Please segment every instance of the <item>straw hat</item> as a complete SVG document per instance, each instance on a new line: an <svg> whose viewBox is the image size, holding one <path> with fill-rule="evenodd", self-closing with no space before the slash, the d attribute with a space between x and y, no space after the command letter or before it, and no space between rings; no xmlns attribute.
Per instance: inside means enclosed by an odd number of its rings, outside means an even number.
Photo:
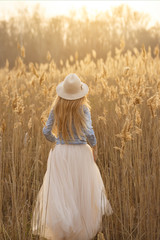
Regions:
<svg viewBox="0 0 160 240"><path fill-rule="evenodd" d="M87 94L89 89L87 84L83 83L75 73L71 73L65 77L64 81L60 82L56 88L57 95L64 99L71 100L73 100L78 99L83 97Z"/></svg>

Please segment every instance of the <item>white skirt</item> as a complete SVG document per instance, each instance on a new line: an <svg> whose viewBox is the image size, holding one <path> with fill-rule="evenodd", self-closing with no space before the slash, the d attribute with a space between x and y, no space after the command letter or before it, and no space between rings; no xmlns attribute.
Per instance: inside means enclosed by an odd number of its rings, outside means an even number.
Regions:
<svg viewBox="0 0 160 240"><path fill-rule="evenodd" d="M105 213L109 217L113 212L112 208L108 200L99 169L93 158L92 149L88 144L72 145L65 144L63 145L59 144L52 150L51 148L49 155L47 165L47 169L43 179L43 183L38 193L34 209L31 223L32 227L32 233L50 240L89 240L93 238L102 227L102 217Z"/></svg>

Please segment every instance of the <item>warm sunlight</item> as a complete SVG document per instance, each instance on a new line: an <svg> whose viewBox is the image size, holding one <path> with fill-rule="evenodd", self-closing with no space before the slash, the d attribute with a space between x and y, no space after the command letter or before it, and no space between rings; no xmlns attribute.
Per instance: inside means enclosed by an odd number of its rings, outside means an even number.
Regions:
<svg viewBox="0 0 160 240"><path fill-rule="evenodd" d="M132 8L133 10L142 12L150 15L151 17L150 25L153 25L155 22L160 21L159 15L160 9L160 2L158 1L31 1L5 1L7 2L2 1L0 4L1 11L0 12L0 18L9 18L9 16L16 15L17 9L21 10L24 8L28 8L28 12L32 12L35 7L39 4L42 13L46 17L50 17L58 15L65 15L69 16L71 11L75 13L76 17L80 18L83 10L83 8L85 8L88 14L89 18L94 19L94 18L98 13L103 12L109 11L114 7L118 6L122 4L125 4Z"/></svg>
<svg viewBox="0 0 160 240"><path fill-rule="evenodd" d="M37 239L56 240L122 240L158 240L160 235L159 219L160 201L159 187L160 179L160 40L160 1L36 1L0 1L0 240L33 240Z"/></svg>

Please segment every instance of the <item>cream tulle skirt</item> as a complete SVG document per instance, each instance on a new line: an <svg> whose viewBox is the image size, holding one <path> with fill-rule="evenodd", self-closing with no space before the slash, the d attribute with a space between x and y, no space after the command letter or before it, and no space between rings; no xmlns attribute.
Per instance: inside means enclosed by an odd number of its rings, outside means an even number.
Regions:
<svg viewBox="0 0 160 240"><path fill-rule="evenodd" d="M89 240L93 238L101 228L102 221L102 217L105 213L109 217L113 212L112 208L107 198L104 186L98 166L94 161L91 147L87 144L77 145L66 145L56 145L54 149L50 151L47 164L47 169L43 179L43 183L38 193L33 212L31 224L32 224L32 233L51 240Z"/></svg>

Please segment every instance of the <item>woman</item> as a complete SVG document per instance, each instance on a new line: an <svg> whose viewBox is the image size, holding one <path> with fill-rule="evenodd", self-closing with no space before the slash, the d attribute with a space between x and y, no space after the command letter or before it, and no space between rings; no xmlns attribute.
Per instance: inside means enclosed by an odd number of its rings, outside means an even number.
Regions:
<svg viewBox="0 0 160 240"><path fill-rule="evenodd" d="M57 97L51 109L46 125L43 129L43 133L48 141L56 142L55 148L50 150L47 165L47 170L44 177L42 185L37 197L32 219L32 228L33 234L37 234L51 240L89 240L93 238L102 227L102 217L104 214L111 215L113 211L107 197L104 185L96 162L97 154L97 144L95 134L92 126L92 122L89 107L86 96L88 92L88 86L80 80L76 74L71 73L56 87ZM52 128L54 133L52 133Z"/></svg>

